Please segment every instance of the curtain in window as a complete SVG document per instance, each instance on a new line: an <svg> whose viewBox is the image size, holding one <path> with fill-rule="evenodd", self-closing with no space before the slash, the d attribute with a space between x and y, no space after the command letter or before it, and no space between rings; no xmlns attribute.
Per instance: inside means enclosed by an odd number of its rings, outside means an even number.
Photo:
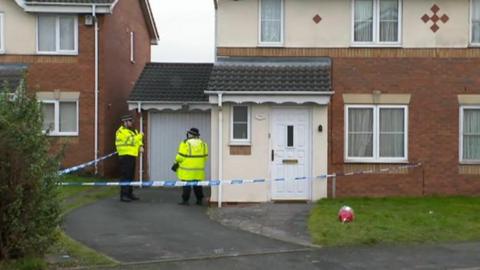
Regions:
<svg viewBox="0 0 480 270"><path fill-rule="evenodd" d="M52 103L41 103L41 107L43 116L43 122L42 129L47 132L50 132L55 131L55 105Z"/></svg>
<svg viewBox="0 0 480 270"><path fill-rule="evenodd" d="M380 42L394 42L398 41L398 0L380 0Z"/></svg>
<svg viewBox="0 0 480 270"><path fill-rule="evenodd" d="M350 108L348 111L348 157L373 157L373 108Z"/></svg>
<svg viewBox="0 0 480 270"><path fill-rule="evenodd" d="M373 41L373 0L355 0L354 15L354 40L358 42L362 42L362 41L366 42Z"/></svg>
<svg viewBox="0 0 480 270"><path fill-rule="evenodd" d="M59 107L60 128L59 132L76 132L77 130L77 108L76 102L60 102Z"/></svg>
<svg viewBox="0 0 480 270"><path fill-rule="evenodd" d="M463 130L463 160L480 160L480 109L464 109Z"/></svg>
<svg viewBox="0 0 480 270"><path fill-rule="evenodd" d="M38 21L38 50L47 52L56 51L56 17L50 16L39 16Z"/></svg>
<svg viewBox="0 0 480 270"><path fill-rule="evenodd" d="M75 37L75 22L74 17L70 16L62 16L59 18L60 44L60 50L73 50L75 49L74 45Z"/></svg>
<svg viewBox="0 0 480 270"><path fill-rule="evenodd" d="M475 43L480 43L480 0L472 0L472 42Z"/></svg>
<svg viewBox="0 0 480 270"><path fill-rule="evenodd" d="M248 139L248 107L244 106L237 106L233 107L233 139Z"/></svg>
<svg viewBox="0 0 480 270"><path fill-rule="evenodd" d="M281 8L282 0L261 0L261 42L281 42Z"/></svg>
<svg viewBox="0 0 480 270"><path fill-rule="evenodd" d="M404 148L405 144L404 140L405 136L404 123L404 109L392 109L380 108L380 131L379 138L380 142L379 151L380 157L405 157Z"/></svg>

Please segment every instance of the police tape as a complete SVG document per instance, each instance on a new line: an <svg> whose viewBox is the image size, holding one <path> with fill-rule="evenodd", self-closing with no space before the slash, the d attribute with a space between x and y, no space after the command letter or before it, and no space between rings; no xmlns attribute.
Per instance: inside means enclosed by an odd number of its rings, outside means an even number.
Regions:
<svg viewBox="0 0 480 270"><path fill-rule="evenodd" d="M242 179L220 180L192 181L164 180L166 181L131 181L109 182L62 182L58 184L61 186L127 186L150 187L171 187L194 186L219 186L220 184L225 185L237 185L248 184L265 183L270 181L277 182L295 181L314 180L319 180L344 176L363 175L378 173L385 173L400 170L416 168L422 166L421 162L415 164L411 164L395 167L379 169L378 171L372 170L358 171L343 173L326 174L313 177L296 177L288 179L286 178L262 179Z"/></svg>
<svg viewBox="0 0 480 270"><path fill-rule="evenodd" d="M118 153L116 152L114 152L109 154L92 161L87 162L79 165L62 170L57 173L60 175L62 175L78 171L87 167L94 165L94 164L109 158Z"/></svg>

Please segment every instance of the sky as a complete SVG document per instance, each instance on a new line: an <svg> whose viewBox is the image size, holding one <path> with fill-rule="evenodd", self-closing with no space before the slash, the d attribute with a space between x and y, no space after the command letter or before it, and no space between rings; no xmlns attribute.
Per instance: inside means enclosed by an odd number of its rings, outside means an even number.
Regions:
<svg viewBox="0 0 480 270"><path fill-rule="evenodd" d="M150 4L155 18L160 37L158 45L152 47L152 62L172 62L205 63L214 61L214 13L213 0L150 0Z"/></svg>

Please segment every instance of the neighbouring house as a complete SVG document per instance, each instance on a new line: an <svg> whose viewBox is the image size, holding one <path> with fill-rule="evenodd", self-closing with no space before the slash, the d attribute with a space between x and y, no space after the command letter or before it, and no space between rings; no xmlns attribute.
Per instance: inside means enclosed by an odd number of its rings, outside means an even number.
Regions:
<svg viewBox="0 0 480 270"><path fill-rule="evenodd" d="M0 79L5 78L16 86L21 75L26 73L26 83L28 91L35 94L42 106L45 131L56 146L66 145L62 166L66 167L89 161L114 151L114 134L120 123L119 116L128 112L125 102L145 64L150 61L150 46L157 43L158 34L148 0L0 0ZM114 168L113 159L97 168L99 174L111 174Z"/></svg>
<svg viewBox="0 0 480 270"><path fill-rule="evenodd" d="M208 100L211 131L211 178L216 179L288 178L370 170L374 173L336 178L336 196L480 195L480 60L480 0L304 0L217 0L216 5L216 57L206 86L198 85L197 92L203 86L204 104ZM280 182L270 181L264 184L235 185L212 188L211 201L237 202L291 200L314 200L331 195L332 180ZM389 168L420 163L421 167L384 172ZM194 100L182 99L176 106L187 110ZM130 107L148 109L130 100ZM165 123L177 116L165 116ZM159 164L149 160L151 167Z"/></svg>

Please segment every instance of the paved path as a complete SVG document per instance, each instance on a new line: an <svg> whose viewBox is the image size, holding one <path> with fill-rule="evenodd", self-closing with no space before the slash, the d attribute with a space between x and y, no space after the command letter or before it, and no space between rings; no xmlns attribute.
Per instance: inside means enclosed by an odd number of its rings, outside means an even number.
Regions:
<svg viewBox="0 0 480 270"><path fill-rule="evenodd" d="M438 245L353 247L341 248L315 248L310 245L305 222L312 204L271 204L231 206L219 209L195 206L180 206L176 204L180 195L180 190L145 189L140 192L141 201L130 203L120 203L117 198L112 198L75 210L66 217L65 230L73 238L119 261L123 265L105 269L114 270L193 269L197 270L208 269L273 269L277 270L308 269L430 269L480 270L480 242ZM245 229L256 234L237 229Z"/></svg>

